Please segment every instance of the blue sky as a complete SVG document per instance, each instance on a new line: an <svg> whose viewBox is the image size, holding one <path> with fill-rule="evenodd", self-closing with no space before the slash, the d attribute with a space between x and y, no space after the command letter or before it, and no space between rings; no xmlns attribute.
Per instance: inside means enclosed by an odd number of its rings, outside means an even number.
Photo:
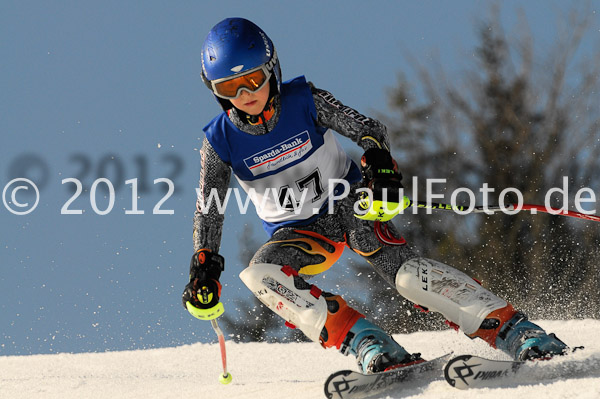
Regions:
<svg viewBox="0 0 600 399"><path fill-rule="evenodd" d="M226 1L215 2L183 1L101 1L4 1L0 6L0 129L3 141L0 151L0 189L14 177L28 177L40 186L40 203L30 215L16 216L0 205L0 355L113 350L175 345L215 339L209 325L191 318L179 303L192 250L191 225L199 167L198 151L203 135L201 129L220 109L200 79L200 48L209 28L227 16L244 16L261 26L276 44L285 80L303 74L318 86L332 92L339 100L369 115L386 110L387 91L394 86L399 72L414 76L406 61L408 53L423 63L442 62L447 70L458 75L470 65L474 47L476 22L489 13L490 1L334 1L324 2ZM243 267L237 258L244 225L254 225L254 239L260 242L266 239L256 216L228 212L221 251L226 258L223 301L229 312L235 312L234 298L251 298L237 276ZM523 9L539 48L548 48L557 37L553 28L569 6L561 1L502 1L502 17L509 34L517 23L518 9ZM115 206L105 217L95 214L90 203L90 186L97 177L107 177L116 187ZM79 177L87 189L71 203L70 209L83 209L83 215L60 215L61 209L73 193L71 186L60 184L63 178ZM152 215L152 208L165 195L164 186L152 182L159 177L172 177L177 191L162 206L175 211L173 215ZM131 185L124 182L137 177L140 187L138 205L145 215L126 215L124 210L131 209ZM325 289L334 289L334 281L348 277L341 271L316 281ZM105 209L109 203L101 186L96 193L98 208ZM597 16L593 32L598 36ZM594 2L589 12L598 11Z"/></svg>

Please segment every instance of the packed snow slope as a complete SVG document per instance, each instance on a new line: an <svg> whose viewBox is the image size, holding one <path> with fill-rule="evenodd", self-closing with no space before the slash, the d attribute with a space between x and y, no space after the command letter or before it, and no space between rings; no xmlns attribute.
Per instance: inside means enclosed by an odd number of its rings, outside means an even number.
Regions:
<svg viewBox="0 0 600 399"><path fill-rule="evenodd" d="M323 384L330 372L347 368L355 369L354 359L340 355L334 350L324 350L313 343L290 343L282 344L252 343L238 344L228 341L227 346L229 367L234 381L229 385L221 385L218 381L221 364L218 344L197 344L172 348L101 353L63 354L0 357L0 398L7 398L164 398L227 399L233 398L256 399L324 398ZM555 333L571 346L585 345L586 350L533 367L542 367L547 377L509 382L500 387L462 391L452 388L442 379L416 389L385 395L379 398L469 399L504 398L600 398L600 320L540 321L540 325ZM473 341L462 334L449 330L434 332L422 332L394 337L410 351L422 353L424 357L429 358L451 351L458 355L468 353L497 358L506 358L477 339ZM560 363L567 360L581 360L582 371L570 376L561 375Z"/></svg>

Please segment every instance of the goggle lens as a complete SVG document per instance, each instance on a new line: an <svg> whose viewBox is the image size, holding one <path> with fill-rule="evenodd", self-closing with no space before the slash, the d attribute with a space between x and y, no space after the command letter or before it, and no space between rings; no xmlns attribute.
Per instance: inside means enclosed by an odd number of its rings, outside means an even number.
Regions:
<svg viewBox="0 0 600 399"><path fill-rule="evenodd" d="M238 97L242 88L252 92L259 90L266 84L270 76L263 68L253 71L252 71L252 72L213 84L215 94L223 98L230 99L234 99Z"/></svg>

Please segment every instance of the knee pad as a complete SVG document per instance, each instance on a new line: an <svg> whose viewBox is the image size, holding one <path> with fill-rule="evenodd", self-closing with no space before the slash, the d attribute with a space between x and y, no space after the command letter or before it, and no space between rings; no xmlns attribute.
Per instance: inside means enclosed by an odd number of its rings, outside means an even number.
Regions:
<svg viewBox="0 0 600 399"><path fill-rule="evenodd" d="M240 273L240 278L260 301L290 324L299 329L312 341L319 342L320 335L327 319L327 306L325 298L321 294L321 290L299 278L297 271L286 265L264 264L254 264Z"/></svg>
<svg viewBox="0 0 600 399"><path fill-rule="evenodd" d="M463 272L437 261L424 258L413 258L403 264L396 274L395 283L397 289L400 294L414 303L440 313L450 321L455 323L467 334L473 334L479 329L486 316L496 310L506 307L507 302L493 294Z"/></svg>

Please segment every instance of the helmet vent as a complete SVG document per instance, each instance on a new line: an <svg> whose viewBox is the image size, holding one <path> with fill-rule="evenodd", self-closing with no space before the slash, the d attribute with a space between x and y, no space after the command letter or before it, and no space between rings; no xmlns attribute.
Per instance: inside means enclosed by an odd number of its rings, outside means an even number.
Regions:
<svg viewBox="0 0 600 399"><path fill-rule="evenodd" d="M209 60L211 61L215 61L217 58L217 56L214 49L212 47L208 47L206 50L207 54L208 52Z"/></svg>

